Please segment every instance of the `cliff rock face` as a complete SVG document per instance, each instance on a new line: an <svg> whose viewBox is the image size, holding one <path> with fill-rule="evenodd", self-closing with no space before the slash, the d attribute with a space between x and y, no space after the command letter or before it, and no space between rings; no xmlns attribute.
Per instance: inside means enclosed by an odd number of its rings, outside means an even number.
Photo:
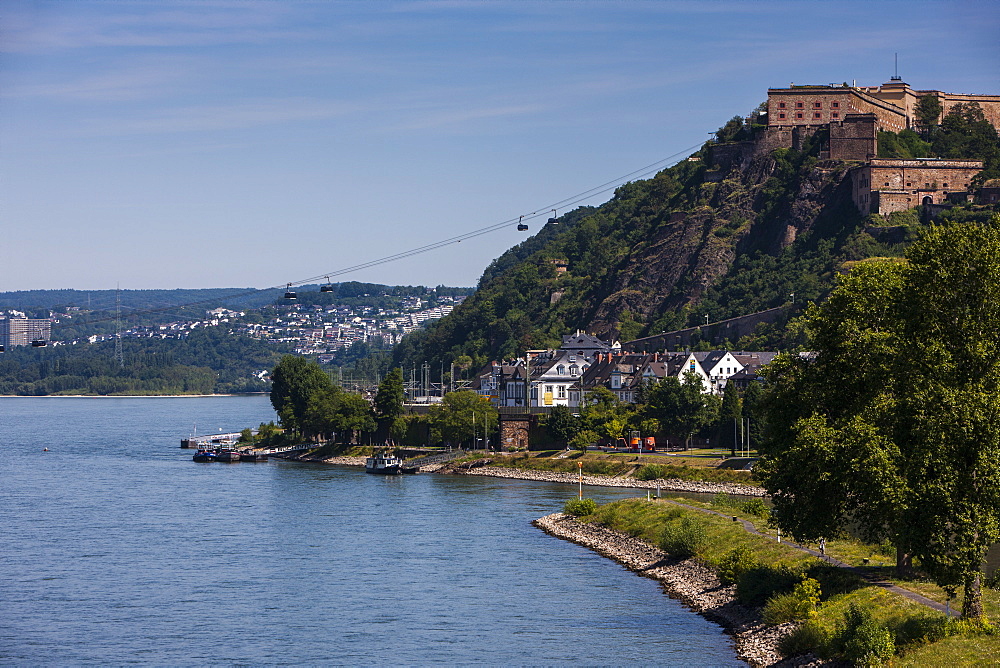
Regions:
<svg viewBox="0 0 1000 668"><path fill-rule="evenodd" d="M757 252L776 256L789 247L801 236L813 230L822 213L850 201L849 184L845 182L848 168L842 163L815 164L804 169L790 185L794 188L777 190L773 181L781 165L770 155L761 155L750 160L748 164L736 166L717 182L704 182L699 186L697 204L685 211L674 212L652 228L648 240L635 245L617 268L608 284L608 294L599 301L587 328L601 336L616 338L620 333L617 327L623 312L628 311L644 322L650 322L663 312L696 306L707 289L727 277L740 254Z"/></svg>
<svg viewBox="0 0 1000 668"><path fill-rule="evenodd" d="M782 305L792 292L816 300L831 284L839 249L864 226L850 199L849 163L818 160L818 148L765 150L746 144L714 157L711 148L648 179L623 185L605 205L571 212L493 262L483 275L477 293L426 333L413 338L395 354L398 364L427 360L445 361L467 354L477 363L519 354L526 349L558 345L560 334L580 328L606 339L624 340L703 322L706 315L715 320Z"/></svg>

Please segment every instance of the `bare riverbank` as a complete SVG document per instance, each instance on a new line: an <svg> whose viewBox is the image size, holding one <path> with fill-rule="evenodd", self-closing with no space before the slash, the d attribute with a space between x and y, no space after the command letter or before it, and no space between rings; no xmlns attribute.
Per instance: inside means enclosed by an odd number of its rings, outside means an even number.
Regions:
<svg viewBox="0 0 1000 668"><path fill-rule="evenodd" d="M719 624L734 637L738 657L753 666L799 666L822 665L812 656L783 659L778 648L780 640L798 626L794 622L768 627L761 620L759 611L742 605L736 601L735 586L722 586L715 572L693 559L681 560L671 558L668 554L638 539L604 527L580 522L568 515L556 513L536 520L532 524L553 536L579 544L616 561L636 573L659 581L668 595L679 600L699 614Z"/></svg>

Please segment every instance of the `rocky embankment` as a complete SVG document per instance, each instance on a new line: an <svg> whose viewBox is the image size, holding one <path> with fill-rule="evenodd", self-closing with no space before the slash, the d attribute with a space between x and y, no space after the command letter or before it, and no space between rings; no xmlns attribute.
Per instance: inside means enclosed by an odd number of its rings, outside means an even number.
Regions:
<svg viewBox="0 0 1000 668"><path fill-rule="evenodd" d="M734 483L726 483L665 479L645 481L624 477L596 476L584 474L583 483L587 485L649 489L671 491L706 493L723 493L735 495L764 497L766 493L762 488ZM467 475L478 475L562 483L578 484L580 474L543 471L537 471L487 465L483 464L478 466L452 468L449 472Z"/></svg>
<svg viewBox="0 0 1000 668"><path fill-rule="evenodd" d="M763 625L759 610L746 607L736 601L735 586L722 586L715 572L693 559L681 560L673 559L666 553L640 540L611 529L581 522L563 513L556 513L533 521L534 525L549 534L582 545L616 561L639 574L659 581L670 596L680 600L696 612L722 626L734 637L737 655L753 666L811 666L822 664L812 656L783 659L778 649L779 641L797 627L795 622L774 626Z"/></svg>

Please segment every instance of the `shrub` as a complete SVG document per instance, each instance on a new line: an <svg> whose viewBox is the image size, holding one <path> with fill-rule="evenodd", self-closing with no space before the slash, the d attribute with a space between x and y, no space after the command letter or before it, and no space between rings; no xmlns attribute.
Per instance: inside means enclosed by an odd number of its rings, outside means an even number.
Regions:
<svg viewBox="0 0 1000 668"><path fill-rule="evenodd" d="M564 510L566 514L578 517L593 514L597 509L597 503L592 499L587 498L583 499L570 499L565 503Z"/></svg>
<svg viewBox="0 0 1000 668"><path fill-rule="evenodd" d="M769 624L778 624L795 620L808 619L815 616L820 597L820 583L812 578L804 577L801 581L796 584L792 592L773 595L766 603L763 610L764 621Z"/></svg>
<svg viewBox="0 0 1000 668"><path fill-rule="evenodd" d="M870 611L853 603L845 616L845 622L839 635L844 657L855 665L866 667L881 666L891 659L895 650L895 646L892 633L873 619Z"/></svg>
<svg viewBox="0 0 1000 668"><path fill-rule="evenodd" d="M831 640L831 635L816 619L810 619L790 634L780 640L780 649L783 655L791 656L824 649Z"/></svg>
<svg viewBox="0 0 1000 668"><path fill-rule="evenodd" d="M994 570L992 574L987 576L983 580L983 585L991 589L996 590L1000 590L1000 568Z"/></svg>
<svg viewBox="0 0 1000 668"><path fill-rule="evenodd" d="M665 470L664 466L656 464L645 464L636 471L634 475L635 479L646 481L651 480L662 479L665 474Z"/></svg>
<svg viewBox="0 0 1000 668"><path fill-rule="evenodd" d="M680 558L689 558L697 555L707 542L707 533L703 522L690 516L684 516L678 520L671 522L664 528L661 540L661 548L673 556Z"/></svg>
<svg viewBox="0 0 1000 668"><path fill-rule="evenodd" d="M763 605L770 598L777 594L791 591L796 583L801 579L801 574L785 566L778 567L760 566L744 573L737 582L737 596L742 603L753 606Z"/></svg>
<svg viewBox="0 0 1000 668"><path fill-rule="evenodd" d="M763 500L759 498L754 499L739 503L739 509L748 514L762 518L766 518L770 515L770 510Z"/></svg>
<svg viewBox="0 0 1000 668"><path fill-rule="evenodd" d="M725 555L721 560L719 564L718 571L719 576L722 583L728 585L737 583L744 574L756 568L760 565L750 547L746 545L740 545Z"/></svg>

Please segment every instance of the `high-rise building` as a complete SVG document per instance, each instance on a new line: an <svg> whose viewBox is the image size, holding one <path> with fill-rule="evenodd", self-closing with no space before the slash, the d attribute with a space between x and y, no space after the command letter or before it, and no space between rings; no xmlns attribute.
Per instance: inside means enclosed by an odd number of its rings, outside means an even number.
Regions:
<svg viewBox="0 0 1000 668"><path fill-rule="evenodd" d="M49 341L51 335L51 321L47 319L17 318L0 318L0 344L8 347L28 345L37 340Z"/></svg>

